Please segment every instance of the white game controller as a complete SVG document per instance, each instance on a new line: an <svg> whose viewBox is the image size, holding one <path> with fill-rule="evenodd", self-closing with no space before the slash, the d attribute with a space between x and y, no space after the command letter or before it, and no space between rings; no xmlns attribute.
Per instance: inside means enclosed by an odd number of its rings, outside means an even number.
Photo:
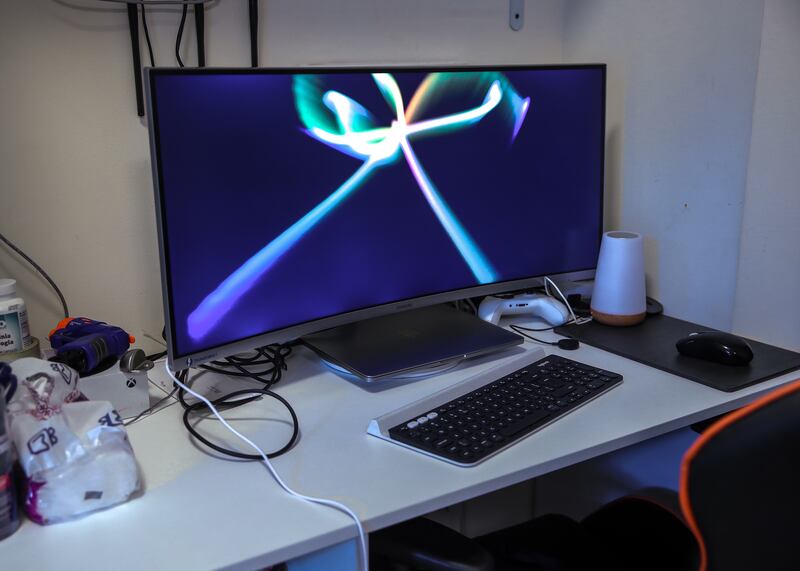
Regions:
<svg viewBox="0 0 800 571"><path fill-rule="evenodd" d="M529 315L541 317L551 325L556 326L566 323L570 317L570 313L563 303L543 294L521 294L510 298L504 299L491 296L487 296L480 304L477 314L480 318L493 324L498 324L501 316L506 315Z"/></svg>

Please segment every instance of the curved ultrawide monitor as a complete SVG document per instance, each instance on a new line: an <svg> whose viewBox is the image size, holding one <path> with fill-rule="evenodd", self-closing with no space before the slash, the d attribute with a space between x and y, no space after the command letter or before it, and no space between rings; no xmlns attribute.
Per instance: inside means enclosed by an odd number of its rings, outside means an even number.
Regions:
<svg viewBox="0 0 800 571"><path fill-rule="evenodd" d="M171 364L177 368L369 317L460 298L508 291L534 285L541 276L591 277L596 263L602 227L604 147L605 65L412 69L149 69L147 86L166 321Z"/></svg>

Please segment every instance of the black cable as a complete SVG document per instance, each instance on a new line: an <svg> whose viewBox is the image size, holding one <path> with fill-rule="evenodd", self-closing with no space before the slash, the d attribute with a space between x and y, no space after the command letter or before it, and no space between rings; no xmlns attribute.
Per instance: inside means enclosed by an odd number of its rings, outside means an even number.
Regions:
<svg viewBox="0 0 800 571"><path fill-rule="evenodd" d="M542 329L540 330L527 328L511 324L509 326L512 330L526 338L539 343L558 347L565 350L574 350L579 347L579 343L576 339L570 338L559 339L558 341L554 342L540 339L532 336L523 331L544 331L548 329Z"/></svg>
<svg viewBox="0 0 800 571"><path fill-rule="evenodd" d="M31 258L9 240L0 232L0 240L32 266L51 286L58 296L63 309L64 317L69 317L69 312L66 301L60 289L48 274Z"/></svg>
<svg viewBox="0 0 800 571"><path fill-rule="evenodd" d="M184 4L182 8L182 13L176 39L175 51L175 55L178 63L181 68L185 67L180 55L180 49L182 41L182 37L185 24L187 16L188 9L188 5Z"/></svg>
<svg viewBox="0 0 800 571"><path fill-rule="evenodd" d="M280 449L267 455L268 458L273 458L286 452L295 444L299 431L299 423L295 411L285 399L269 389L281 379L283 371L287 369L286 360L292 352L292 347L298 342L294 342L282 345L276 344L256 349L256 353L251 356L231 356L222 361L212 361L212 365L200 365L203 369L221 374L239 377L248 377L264 384L264 388L247 389L231 392L211 402L220 410L228 410L258 400L264 395L277 399L287 408L292 419L293 433L288 443ZM218 452L234 457L251 460L262 460L260 455L243 453L235 450L226 449L211 442L201 435L189 422L189 417L192 413L209 410L207 405L201 401L191 404L185 401L185 391L179 388L177 397L184 409L183 422L189 433L199 441ZM182 383L187 384L188 370L182 370L175 375ZM268 365L267 369L256 371L249 370L245 367L263 366ZM230 400L244 395L252 395L238 400Z"/></svg>
<svg viewBox="0 0 800 571"><path fill-rule="evenodd" d="M249 12L250 40L251 62L251 67L255 68L258 67L258 0L248 0Z"/></svg>
<svg viewBox="0 0 800 571"><path fill-rule="evenodd" d="M544 328L530 328L517 325L513 325L513 327L526 331L531 332L542 332L554 330L555 328L561 326L552 326ZM567 325L570 323L569 321L562 325Z"/></svg>
<svg viewBox="0 0 800 571"><path fill-rule="evenodd" d="M210 371L237 377L246 377L251 378L264 384L266 388L270 388L280 380L283 371L287 369L286 360L292 351L292 347L287 345L271 345L257 349L255 355L248 357L235 356L229 357L223 361L212 361L211 365L203 365L199 367ZM266 369L256 371L250 370L244 367L254 367L267 365ZM236 370L228 370L232 368Z"/></svg>
<svg viewBox="0 0 800 571"><path fill-rule="evenodd" d="M553 342L536 338L526 333L518 326L512 324L508 327L520 335L528 339L544 344L556 346L558 342Z"/></svg>
<svg viewBox="0 0 800 571"><path fill-rule="evenodd" d="M176 377L184 384L186 385L188 381L188 369L184 369L176 373ZM178 393L178 399L184 409L190 405L185 401L185 391L183 388L179 388Z"/></svg>
<svg viewBox="0 0 800 571"><path fill-rule="evenodd" d="M286 358L292 351L291 347L279 345L270 345L256 349L256 354L252 356L246 356L236 355L229 357L224 361L212 361L212 363L219 366L245 365L254 366L252 365L273 364ZM264 358L259 360L259 356Z"/></svg>
<svg viewBox="0 0 800 571"><path fill-rule="evenodd" d="M198 67L205 67L205 45L204 40L205 34L204 27L205 29L204 18L204 5L200 3L194 5L194 12L196 36L197 47Z"/></svg>
<svg viewBox="0 0 800 571"><path fill-rule="evenodd" d="M147 46L148 50L151 67L155 67L154 53L149 32L146 16L146 5L141 3L141 17L142 25Z"/></svg>
<svg viewBox="0 0 800 571"><path fill-rule="evenodd" d="M150 361L154 361L159 359L167 355L167 351L164 351L156 353L150 355L146 355L146 359Z"/></svg>
<svg viewBox="0 0 800 571"><path fill-rule="evenodd" d="M132 51L132 61L134 77L137 114L140 118L144 116L144 98L142 82L138 22L138 9L136 3L127 3L127 11Z"/></svg>
<svg viewBox="0 0 800 571"><path fill-rule="evenodd" d="M281 455L290 449L295 444L299 431L299 423L295 411L285 399L276 393L267 389L245 389L230 393L211 402L219 410L240 406L243 400L228 402L229 399L248 394L257 394L269 396L276 399L284 405L291 415L293 428L292 435L286 445L274 452L266 454L267 458L274 458ZM183 416L183 422L186 428L193 437L209 447L223 454L238 458L250 460L263 460L259 454L249 454L224 448L215 444L204 437L189 423L189 414L210 409L203 401L199 401L185 408ZM259 397L254 397L243 401L249 402Z"/></svg>
<svg viewBox="0 0 800 571"><path fill-rule="evenodd" d="M292 352L292 347L298 343L293 342L281 345L276 344L256 349L256 354L250 357L234 356L229 357L222 361L212 361L210 365L200 365L199 368L221 374L237 377L246 377L263 383L268 390L281 379L283 370L287 370L286 360ZM260 366L266 364L271 366L265 370L255 371L248 370L245 366ZM178 395L184 407L188 406L184 399L184 391L180 390ZM183 383L186 375L186 371L180 371L177 376ZM237 370L228 370L232 368ZM183 374L184 378L179 375Z"/></svg>
<svg viewBox="0 0 800 571"><path fill-rule="evenodd" d="M162 403L170 398L175 394L178 389L177 385L173 387L172 391L153 405L147 409L143 411L138 415L132 419L124 423L124 426L128 426L136 422L144 416L157 412L157 407Z"/></svg>

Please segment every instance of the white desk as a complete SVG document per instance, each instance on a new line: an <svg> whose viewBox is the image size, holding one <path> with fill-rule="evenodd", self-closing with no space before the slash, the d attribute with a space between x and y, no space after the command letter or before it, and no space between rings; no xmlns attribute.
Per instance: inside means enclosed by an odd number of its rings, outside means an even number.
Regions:
<svg viewBox="0 0 800 571"><path fill-rule="evenodd" d="M370 419L440 389L476 371L497 365L497 358L469 363L443 375L382 390L346 381L330 372L307 349L297 348L289 362L289 372L275 389L295 406L301 425L301 439L293 450L273 462L285 481L298 492L342 501L359 515L368 532L624 447L739 407L773 388L800 376L796 372L732 393L724 393L585 345L576 351L546 350L624 375L624 384L474 468L459 468L369 436L365 431ZM153 568L188 569L234 568L254 569L339 545L353 546L355 527L348 517L327 507L309 505L282 492L261 463L219 459L192 445L180 419L183 410L177 404L129 427L129 434L147 484L144 495L122 506L70 523L41 527L26 521L16 534L0 543L2 569L51 569L114 570ZM268 450L281 446L291 432L286 422L239 422L238 427ZM287 418L269 398L230 412L249 419ZM501 359L512 359L519 354L511 351Z"/></svg>

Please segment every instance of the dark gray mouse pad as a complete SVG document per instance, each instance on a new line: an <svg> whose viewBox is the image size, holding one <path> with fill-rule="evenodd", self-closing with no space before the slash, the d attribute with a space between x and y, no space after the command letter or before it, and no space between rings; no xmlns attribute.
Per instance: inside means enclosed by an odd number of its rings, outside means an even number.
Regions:
<svg viewBox="0 0 800 571"><path fill-rule="evenodd" d="M677 341L693 332L710 331L715 329L662 315L651 315L641 324L630 327L615 327L603 325L594 321L583 325L568 325L555 328L555 332L630 359L723 391L730 392L783 374L800 368L800 353L795 352L747 339L754 353L754 359L746 366L732 366L701 360L679 354L675 346Z"/></svg>

